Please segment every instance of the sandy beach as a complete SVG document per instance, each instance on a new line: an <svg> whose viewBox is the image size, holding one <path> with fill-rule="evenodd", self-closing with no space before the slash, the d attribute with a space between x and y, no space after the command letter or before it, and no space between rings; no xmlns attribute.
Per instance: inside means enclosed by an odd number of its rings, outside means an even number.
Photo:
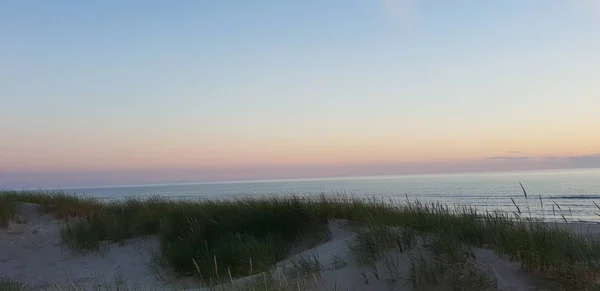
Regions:
<svg viewBox="0 0 600 291"><path fill-rule="evenodd" d="M428 261L432 255L426 248L428 241L424 240L409 250L404 252L394 249L387 251L385 256L367 268L356 263L350 251L357 234L355 228L346 220L330 220L327 226L329 235L327 240L311 248L304 250L277 263L272 273L240 278L232 278L226 283L210 288L192 280L174 277L153 259L160 246L159 237L151 236L127 240L121 243L104 243L100 251L83 254L74 251L62 245L60 227L64 222L49 214L40 213L38 205L26 203L20 205L18 214L6 229L0 229L0 275L25 284L29 290L81 290L116 289L125 285L130 290L219 290L244 290L254 282L268 279L278 281L280 285L293 286L308 290L452 290L441 282L453 279L441 274L438 284L422 284L418 287L414 286L415 275L410 263L416 256ZM474 257L460 273L452 276L479 276L484 279L476 285L482 290L547 290L546 284L523 270L518 262L512 262L490 250L479 248L472 248ZM558 227L568 229L574 233L595 237L600 234L600 224L557 223Z"/></svg>

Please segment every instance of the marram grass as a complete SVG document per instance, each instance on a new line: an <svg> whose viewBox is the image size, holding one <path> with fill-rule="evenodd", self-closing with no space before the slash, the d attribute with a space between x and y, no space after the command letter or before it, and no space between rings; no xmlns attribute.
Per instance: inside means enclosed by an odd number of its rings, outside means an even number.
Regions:
<svg viewBox="0 0 600 291"><path fill-rule="evenodd" d="M278 197L270 196L232 200L196 201L178 201L156 198L141 200L132 199L116 202L101 202L57 192L27 192L5 191L0 193L0 225L5 225L15 212L17 203L23 202L40 204L44 210L68 220L62 230L62 237L65 244L81 252L98 250L101 241L118 241L141 236L156 235L162 240L158 260L176 273L185 276L194 276L205 282L225 282L234 278L268 271L272 265L286 256L305 235L331 219L348 219L352 224L404 227L413 236L417 234L443 238L461 245L484 247L505 255L521 263L524 269L555 281L567 290L585 290L596 287L600 265L600 243L557 227L553 224L500 212L479 213L473 208L450 209L441 204L425 204L417 201L401 203L376 199L362 199L350 196L290 197ZM386 236L363 242L376 257L377 246L388 247L394 243L406 248L411 244L411 238L396 242L393 237Z"/></svg>

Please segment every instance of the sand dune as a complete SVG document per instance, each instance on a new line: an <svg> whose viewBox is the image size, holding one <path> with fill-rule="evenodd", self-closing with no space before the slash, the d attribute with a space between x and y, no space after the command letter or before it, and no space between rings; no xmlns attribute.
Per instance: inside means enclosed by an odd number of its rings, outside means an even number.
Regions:
<svg viewBox="0 0 600 291"><path fill-rule="evenodd" d="M438 284L432 284L423 279L424 274L415 274L414 260L435 264L431 252L427 250L427 241L424 240L409 250L402 252L397 248L386 252L383 258L366 267L357 263L349 248L358 235L347 220L333 220L328 223L330 237L328 241L289 257L277 264L273 272L233 280L214 288L221 290L250 288L254 285L268 280L279 286L293 286L313 290L451 290L446 281L462 279L482 290L544 290L544 283L522 270L519 263L513 262L486 249L473 248L474 258L459 271L433 275ZM190 280L173 278L168 272L153 261L153 255L160 247L157 237L147 237L129 240L120 244L112 243L104 244L100 253L79 254L63 246L61 242L60 227L63 222L48 214L41 214L36 204L21 204L17 220L10 223L8 229L0 230L0 277L7 277L23 283L33 290L42 290L50 288L95 290L101 287L115 288L120 285L126 285L135 289L171 290L175 289L210 290ZM560 224L578 233L599 234L599 225ZM481 278L475 283L474 278Z"/></svg>

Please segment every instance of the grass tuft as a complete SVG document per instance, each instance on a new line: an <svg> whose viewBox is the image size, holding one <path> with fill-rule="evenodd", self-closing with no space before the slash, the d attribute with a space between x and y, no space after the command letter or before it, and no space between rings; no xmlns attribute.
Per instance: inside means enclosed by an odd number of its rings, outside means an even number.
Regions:
<svg viewBox="0 0 600 291"><path fill-rule="evenodd" d="M17 205L16 200L9 196L0 195L0 228L7 228L10 220L14 219L15 214L17 210L16 209Z"/></svg>
<svg viewBox="0 0 600 291"><path fill-rule="evenodd" d="M25 285L19 282L9 278L1 277L0 278L0 291L20 291L25 290Z"/></svg>

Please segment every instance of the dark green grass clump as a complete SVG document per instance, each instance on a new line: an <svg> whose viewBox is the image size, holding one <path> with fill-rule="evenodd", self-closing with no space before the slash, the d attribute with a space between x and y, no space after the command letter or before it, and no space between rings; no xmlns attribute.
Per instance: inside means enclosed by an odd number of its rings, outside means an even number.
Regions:
<svg viewBox="0 0 600 291"><path fill-rule="evenodd" d="M513 260L521 262L523 268L535 274L554 280L567 290L586 290L597 285L597 275L600 271L600 243L559 228L555 225L498 212L479 213L470 208L452 209L439 204L427 204L407 201L403 203L373 199L364 199L340 196L300 197L268 197L221 201L175 201L156 198L150 199L103 203L62 194L0 192L0 201L10 201L0 207L0 222L10 218L16 202L38 203L47 211L55 212L58 217L73 218L62 230L63 242L77 250L97 250L102 241L120 242L127 239L148 235L158 235L161 241L159 260L179 275L196 276L204 282L226 281L236 277L259 273L285 257L296 242L315 226L324 224L331 219L349 219L353 224L398 227L413 235L438 237L458 245L484 247L508 256ZM376 257L379 246L409 248L413 240L402 241L389 236L384 240L366 241Z"/></svg>
<svg viewBox="0 0 600 291"><path fill-rule="evenodd" d="M121 242L126 239L153 234L159 235L161 242L160 261L179 274L197 276L204 280L223 280L228 278L258 273L267 270L271 265L284 258L292 246L306 230L312 229L314 225L327 223L325 219L309 211L299 198L279 199L194 202L170 201L155 198L145 201L131 199L123 202L113 202L102 205L64 227L62 231L63 241L73 248L81 251L98 250L102 241Z"/></svg>
<svg viewBox="0 0 600 291"><path fill-rule="evenodd" d="M284 199L211 202L181 205L165 214L161 230L162 248L162 257L178 273L194 273L199 276L225 278L230 275L235 277L264 271L277 261L284 258L293 242L297 240L303 232L311 226L326 221L318 219L310 213L298 199Z"/></svg>
<svg viewBox="0 0 600 291"><path fill-rule="evenodd" d="M8 227L8 225L9 221L13 219L16 212L16 210L17 204L15 200L8 196L0 195L0 228L4 228Z"/></svg>
<svg viewBox="0 0 600 291"><path fill-rule="evenodd" d="M16 281L9 278L0 277L0 291L20 291L25 290L25 286L19 282Z"/></svg>
<svg viewBox="0 0 600 291"><path fill-rule="evenodd" d="M8 226L8 221L14 218L16 214L18 203L31 203L40 205L42 211L53 214L59 218L64 219L83 216L88 214L95 210L101 204L96 201L88 198L84 198L58 191L8 191L0 190L0 228L4 228Z"/></svg>
<svg viewBox="0 0 600 291"><path fill-rule="evenodd" d="M166 213L170 210L175 209L177 204L157 199L150 199L145 201L129 199L125 201L119 202L98 203L91 209L76 218L77 219L63 227L61 234L64 242L74 249L84 252L91 250L98 250L101 241L119 242L136 237L157 234L159 233L161 221Z"/></svg>
<svg viewBox="0 0 600 291"><path fill-rule="evenodd" d="M0 223L4 218L14 216L16 209L16 203L28 203L39 204L44 212L54 214L57 218L65 219L84 216L89 214L102 205L101 203L93 199L83 197L74 195L59 191L12 191L0 190Z"/></svg>

